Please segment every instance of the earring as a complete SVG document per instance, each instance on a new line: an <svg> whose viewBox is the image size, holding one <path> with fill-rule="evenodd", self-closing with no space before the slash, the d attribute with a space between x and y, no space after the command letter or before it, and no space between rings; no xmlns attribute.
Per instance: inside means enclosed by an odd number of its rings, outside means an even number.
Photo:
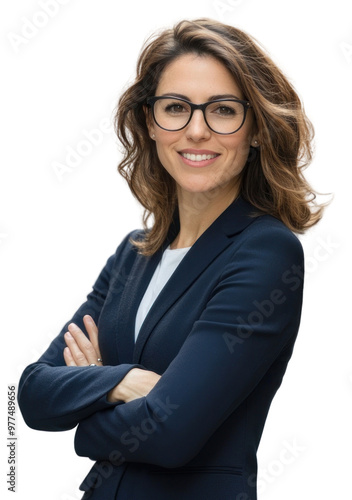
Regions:
<svg viewBox="0 0 352 500"><path fill-rule="evenodd" d="M152 137L154 140L155 138L155 134L153 132Z"/></svg>
<svg viewBox="0 0 352 500"><path fill-rule="evenodd" d="M254 140L254 144L256 148L259 144L257 140Z"/></svg>

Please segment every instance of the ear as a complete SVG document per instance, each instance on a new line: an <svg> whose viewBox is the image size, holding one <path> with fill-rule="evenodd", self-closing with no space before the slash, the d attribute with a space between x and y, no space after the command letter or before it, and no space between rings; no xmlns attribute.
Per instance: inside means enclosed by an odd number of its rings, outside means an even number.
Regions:
<svg viewBox="0 0 352 500"><path fill-rule="evenodd" d="M152 137L155 133L155 129L154 122L152 115L151 108L145 105L143 107L144 115L145 113L146 122L150 138L151 137L154 141L154 138Z"/></svg>

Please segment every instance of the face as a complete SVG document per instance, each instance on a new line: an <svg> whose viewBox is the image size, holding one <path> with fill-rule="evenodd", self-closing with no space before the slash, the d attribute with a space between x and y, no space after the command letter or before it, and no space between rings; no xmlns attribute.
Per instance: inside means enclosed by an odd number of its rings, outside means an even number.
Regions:
<svg viewBox="0 0 352 500"><path fill-rule="evenodd" d="M175 180L179 197L183 193L216 193L220 196L225 193L236 192L238 188L238 177L245 165L249 152L249 146L254 144L254 125L252 111L248 110L245 122L240 130L233 134L227 135L217 134L208 128L201 110L195 110L190 122L184 129L172 132L161 129L154 121L151 114L147 112L147 120L150 136L154 135L158 156L162 165ZM234 98L245 99L230 72L222 63L212 56L200 56L193 54L187 54L179 57L169 64L162 74L155 93L156 96L179 94L191 102L199 104L212 100L215 96L230 95ZM199 162L192 160L191 154L198 155L210 155L212 159Z"/></svg>

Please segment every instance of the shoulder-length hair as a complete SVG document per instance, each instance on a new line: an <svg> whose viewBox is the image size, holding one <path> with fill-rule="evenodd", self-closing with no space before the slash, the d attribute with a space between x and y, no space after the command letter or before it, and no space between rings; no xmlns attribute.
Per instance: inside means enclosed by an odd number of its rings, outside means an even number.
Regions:
<svg viewBox="0 0 352 500"><path fill-rule="evenodd" d="M118 102L114 119L115 130L124 150L124 156L118 167L118 171L126 180L133 194L144 207L143 222L145 237L139 241L131 240L141 254L148 256L154 254L161 246L167 235L170 225L177 210L176 183L159 161L154 141L149 136L145 112L147 97L154 95L161 75L169 63L184 54L209 55L222 62L230 72L245 97L252 105L260 148L250 149L246 164L240 175L239 194L262 212L270 214L284 222L292 231L301 233L318 222L322 215L323 205L319 206L315 201L316 195L304 177L302 171L312 161L312 140L314 136L314 129L293 86L282 72L260 46L257 41L241 30L214 20L203 18L192 21L186 20L179 22L172 28L153 35L146 41L139 56L135 81L121 96ZM147 228L147 221L152 214L154 221L152 228Z"/></svg>

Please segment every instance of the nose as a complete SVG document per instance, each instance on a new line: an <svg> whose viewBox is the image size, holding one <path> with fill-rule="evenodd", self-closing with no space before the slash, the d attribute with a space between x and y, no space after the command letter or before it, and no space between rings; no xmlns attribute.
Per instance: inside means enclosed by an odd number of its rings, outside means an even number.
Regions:
<svg viewBox="0 0 352 500"><path fill-rule="evenodd" d="M198 109L194 111L191 120L186 128L186 137L195 142L199 142L210 138L211 134L211 131L207 125L202 110Z"/></svg>

